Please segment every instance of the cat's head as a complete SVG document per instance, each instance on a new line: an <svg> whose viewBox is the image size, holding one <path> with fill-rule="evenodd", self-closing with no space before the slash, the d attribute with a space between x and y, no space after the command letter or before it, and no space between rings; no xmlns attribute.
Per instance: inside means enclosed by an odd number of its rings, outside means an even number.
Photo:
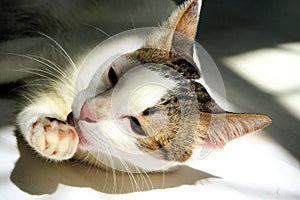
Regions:
<svg viewBox="0 0 300 200"><path fill-rule="evenodd" d="M195 149L203 147L214 149L222 148L228 141L265 127L271 123L271 119L267 116L260 114L243 114L227 112L217 105L205 88L199 81L201 75L193 55L195 38L200 13L201 1L197 0L189 0L175 10L169 19L147 37L143 45L134 51L126 53L107 62L96 72L88 87L76 97L73 106L74 117L78 131L81 136L81 147L94 155L96 159L108 166L119 170L132 171L132 166L147 171L153 171L168 168L170 163L183 162L189 159Z"/></svg>

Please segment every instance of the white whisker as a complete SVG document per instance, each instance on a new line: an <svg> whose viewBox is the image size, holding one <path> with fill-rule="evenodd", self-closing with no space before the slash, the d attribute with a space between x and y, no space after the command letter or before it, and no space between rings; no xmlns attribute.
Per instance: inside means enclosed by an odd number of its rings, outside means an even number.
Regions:
<svg viewBox="0 0 300 200"><path fill-rule="evenodd" d="M136 28L132 15L128 12L129 17L133 28L135 31ZM136 35L136 30L135 33Z"/></svg>
<svg viewBox="0 0 300 200"><path fill-rule="evenodd" d="M113 181L114 185L113 183L112 193L116 193L117 189L117 178L116 174L115 165L111 154L108 158L109 158L111 168L113 176Z"/></svg>
<svg viewBox="0 0 300 200"><path fill-rule="evenodd" d="M144 181L146 185L148 190L152 189L154 188L151 180L149 176L145 170L141 169L136 166L135 167L138 172L138 174L142 179L143 181L142 182ZM150 183L150 187L149 185Z"/></svg>
<svg viewBox="0 0 300 200"><path fill-rule="evenodd" d="M109 38L113 40L115 40L111 37L113 36L111 36L106 32L100 28L90 24L86 24L85 22L85 25L89 26L103 34Z"/></svg>
<svg viewBox="0 0 300 200"><path fill-rule="evenodd" d="M67 86L67 87L72 94L76 94L74 90L73 83L68 79L63 79L63 77L66 77L66 73L65 73L53 62L49 60L38 56L32 55L24 55L15 53L1 52L1 54L16 56L25 58L36 62L41 64L47 68L40 69L36 68L26 68L14 70L15 71L29 73L39 76L41 76L45 78L45 80L48 80L55 81L49 77L48 77L36 72L39 72L47 74L53 77L59 78L59 80L63 83L65 83L62 85ZM58 73L59 76L51 71L50 69L51 69ZM65 87L60 90L64 90L67 88ZM49 62L53 65L51 65L48 63L45 62Z"/></svg>
<svg viewBox="0 0 300 200"><path fill-rule="evenodd" d="M72 96L67 95L65 90L67 89L73 94L75 94L73 87L64 79L58 77L50 71L48 70L39 69L31 68L25 68L21 70L15 70L13 71L23 72L35 75L44 78L44 81L49 81L49 80L53 83L49 85L47 85L41 84L41 87L48 88L46 87L55 89L61 93L62 95L66 95L67 98L72 98ZM63 83L63 87L58 87L57 80L55 79L59 78L58 80L62 82ZM46 76L46 74L49 75L51 76ZM55 82L57 85L54 85ZM43 79L39 79L40 81ZM53 78L50 77L52 76Z"/></svg>
<svg viewBox="0 0 300 200"><path fill-rule="evenodd" d="M25 55L14 53L5 53L1 52L1 54L3 54L15 56L26 58L30 60L35 61L39 63L52 69L56 70L58 70L54 68L47 63L38 59L37 58L44 59L43 58L38 56L32 55ZM60 69L60 73L62 76L66 76L65 75ZM34 57L38 57L36 58Z"/></svg>
<svg viewBox="0 0 300 200"><path fill-rule="evenodd" d="M47 38L51 41L59 48L62 53L63 57L67 58L66 59L71 65L74 69L76 71L78 71L78 69L75 64L71 57L69 55L63 47L53 38L49 36L48 35L41 32L37 32L41 35Z"/></svg>
<svg viewBox="0 0 300 200"><path fill-rule="evenodd" d="M126 170L122 170L125 171L126 171L130 179L133 190L134 191L140 191L140 188L138 183L133 174L128 166L128 165L122 158L118 156L118 158L122 165L122 168Z"/></svg>
<svg viewBox="0 0 300 200"><path fill-rule="evenodd" d="M45 65L48 67L52 69L62 76L64 76L62 77L66 76L66 74L62 69L62 67L50 60L36 55L29 55L31 56L39 59L45 61L43 62L47 62L50 64Z"/></svg>

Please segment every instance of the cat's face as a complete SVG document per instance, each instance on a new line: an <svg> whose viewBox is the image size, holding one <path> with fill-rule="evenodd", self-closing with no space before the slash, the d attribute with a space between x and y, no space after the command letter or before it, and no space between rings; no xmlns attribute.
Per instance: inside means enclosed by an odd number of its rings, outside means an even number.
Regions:
<svg viewBox="0 0 300 200"><path fill-rule="evenodd" d="M142 48L132 53L126 54L112 62L100 76L94 76L97 81L93 80L89 88L95 88L95 95L85 99L80 107L80 113L76 115L78 128L77 128L84 139L81 144L82 148L86 148L96 154L100 152L116 157L121 155L122 159L130 163L143 169L152 170L158 169L173 161L184 161L191 156L192 140L193 134L187 135L183 138L185 132L196 133L200 114L200 105L202 110L208 109L204 106L199 104L195 88L202 88L206 95L210 96L201 85L187 78L177 70L182 67L194 66L188 61L177 55L172 55L165 59L166 51L150 48ZM167 161L153 167L150 165L144 166L144 161L137 159L146 154L154 158L153 162L157 163L157 159ZM191 76L199 77L197 67L187 72L187 76ZM125 70L124 63L130 63L130 69ZM100 87L102 92L98 93L97 87ZM172 140L176 137L182 141ZM130 158L126 159L128 154L131 154ZM155 55L154 59L148 55ZM210 102L211 98L206 100Z"/></svg>
<svg viewBox="0 0 300 200"><path fill-rule="evenodd" d="M115 58L105 64L96 72L88 87L76 97L73 106L73 111L77 130L81 137L80 147L91 153L100 161L112 168L129 171L126 167L131 165L147 171L151 171L169 168L165 165L175 162L183 162L190 158L194 149L200 147L221 148L227 142L235 138L264 127L270 123L270 118L264 115L250 114L240 114L228 113L216 104L202 84L197 81L200 77L199 68L193 58L193 47L198 21L201 1L190 0L173 13L169 20L160 28L150 35L142 46L135 50Z"/></svg>

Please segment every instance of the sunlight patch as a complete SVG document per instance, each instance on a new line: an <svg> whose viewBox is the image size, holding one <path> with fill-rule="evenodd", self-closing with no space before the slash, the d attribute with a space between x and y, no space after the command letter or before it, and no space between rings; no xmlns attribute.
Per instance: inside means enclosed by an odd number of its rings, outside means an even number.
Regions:
<svg viewBox="0 0 300 200"><path fill-rule="evenodd" d="M279 45L277 48L269 48L261 49L229 57L222 59L225 65L251 83L262 90L268 93L275 94L283 92L292 91L300 87L300 81L299 77L300 71L300 43L290 43L288 44Z"/></svg>
<svg viewBox="0 0 300 200"><path fill-rule="evenodd" d="M278 102L289 111L292 115L296 117L300 120L300 89L299 87L299 91L295 93L288 94L286 95L278 96Z"/></svg>

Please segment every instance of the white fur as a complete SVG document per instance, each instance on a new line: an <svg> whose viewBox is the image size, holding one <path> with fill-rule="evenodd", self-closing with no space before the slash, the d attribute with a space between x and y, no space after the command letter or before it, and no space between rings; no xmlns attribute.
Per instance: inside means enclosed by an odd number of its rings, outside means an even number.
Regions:
<svg viewBox="0 0 300 200"><path fill-rule="evenodd" d="M130 114L134 116L139 114L146 109L152 107L165 95L171 91L176 85L175 81L164 77L160 74L151 70L147 69L147 64L143 65L140 65L126 73L119 81L119 83L115 86L114 91L112 97L113 108L116 112L119 111L123 112L125 114Z"/></svg>

